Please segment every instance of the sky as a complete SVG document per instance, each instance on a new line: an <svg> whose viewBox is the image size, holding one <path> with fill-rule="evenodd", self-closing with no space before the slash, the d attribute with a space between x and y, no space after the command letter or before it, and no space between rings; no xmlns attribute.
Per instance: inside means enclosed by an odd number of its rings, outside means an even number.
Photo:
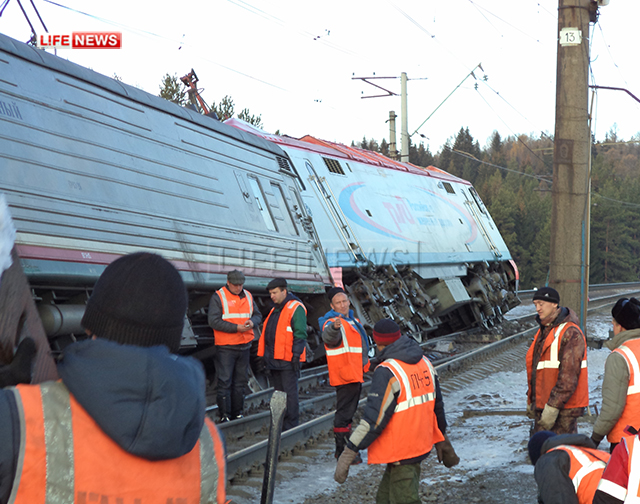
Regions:
<svg viewBox="0 0 640 504"><path fill-rule="evenodd" d="M261 115L264 130L299 137L307 135L347 144L363 139L389 140L389 110L401 114L400 75L405 72L408 78L408 128L414 144L424 143L434 154L463 127L484 147L495 130L502 136L554 134L558 0L362 0L316 2L285 0L193 0L187 3L159 1L153 3L118 0L32 0L50 34L63 34L79 31L122 31L122 50L60 49L57 55L111 77L117 74L123 81L157 95L162 78L167 73L180 77L195 69L204 100L210 104L228 95L235 101L236 113L247 107L252 115ZM640 99L640 68L638 62L640 3L636 0L612 0L600 9L599 21L591 27L591 85L625 88ZM593 99L593 133L600 142L613 127L619 140L640 139L640 104L623 91L599 90ZM24 42L32 32L17 0L0 0L0 32ZM20 0L38 34L45 32L31 3ZM362 97L387 93L353 77L385 77L372 81L397 95L376 98Z"/></svg>

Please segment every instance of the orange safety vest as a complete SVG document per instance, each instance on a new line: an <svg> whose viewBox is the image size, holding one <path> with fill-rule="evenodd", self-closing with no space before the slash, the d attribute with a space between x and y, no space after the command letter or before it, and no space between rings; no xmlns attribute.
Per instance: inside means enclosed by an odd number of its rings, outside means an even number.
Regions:
<svg viewBox="0 0 640 504"><path fill-rule="evenodd" d="M207 418L198 442L190 452L175 459L150 461L128 453L107 436L70 393L61 381L29 385L22 385L12 388L20 414L21 441L17 468L9 504L50 504L63 503L86 504L93 502L124 504L211 503L222 504L227 502L225 491L225 460L224 447L216 426Z"/></svg>
<svg viewBox="0 0 640 504"><path fill-rule="evenodd" d="M640 504L640 448L638 448L640 441L637 434L633 436L626 436L621 439L621 443L623 443L627 451L628 456L627 477L626 488L615 482L605 478L601 479L598 485L598 490L612 496L616 499L622 501L626 504ZM623 468L615 468L614 474L622 469Z"/></svg>
<svg viewBox="0 0 640 504"><path fill-rule="evenodd" d="M549 333L544 342L540 360L535 371L536 375L536 409L543 409L548 401L552 390L556 385L560 367L559 352L562 338L566 330L570 327L580 328L574 323L568 322L554 327ZM577 387L574 393L565 404L564 408L572 408L587 407L589 403L586 340L580 330L585 343L585 348ZM526 355L528 381L530 385L533 371L533 354L536 343L541 333L541 329L539 329ZM531 388L528 393L531 394Z"/></svg>
<svg viewBox="0 0 640 504"><path fill-rule="evenodd" d="M389 359L378 365L387 368L393 373L401 388L393 415L381 434L368 448L368 464L374 464L392 463L421 456L429 452L434 444L444 440L444 436L438 428L436 416L434 412L435 402L435 371L427 357L422 357L419 363L413 364L408 364L395 359Z"/></svg>
<svg viewBox="0 0 640 504"><path fill-rule="evenodd" d="M599 450L569 445L559 445L549 450L547 453L554 450L561 450L566 452L570 457L570 465L569 476L573 483L578 500L580 504L591 504L606 465L611 455Z"/></svg>
<svg viewBox="0 0 640 504"><path fill-rule="evenodd" d="M332 386L337 386L352 383L360 383L364 382L363 375L369 368L369 361L367 356L366 363L363 369L363 356L362 337L354 323L341 317L342 323L340 330L341 334L341 341L339 346L335 347L328 347L325 343L330 384ZM334 317L325 322L323 329L330 323L338 319L338 317Z"/></svg>
<svg viewBox="0 0 640 504"><path fill-rule="evenodd" d="M274 349L274 359L280 360L291 361L293 356L292 349L294 336L291 322L295 310L300 306L304 309L306 315L307 312L306 307L299 301L291 298L282 309L277 322ZM263 324L262 334L258 346L258 356L264 356L265 344L265 333L269 319L275 309L273 307ZM300 358L300 362L306 362L306 349L305 347Z"/></svg>
<svg viewBox="0 0 640 504"><path fill-rule="evenodd" d="M621 416L607 436L609 443L618 443L624 435L624 429L629 425L636 426L640 417L640 369L639 365L640 349L640 338L627 340L623 345L613 350L623 356L627 364L629 370L630 376L627 392L626 403Z"/></svg>
<svg viewBox="0 0 640 504"><path fill-rule="evenodd" d="M216 292L221 301L222 313L222 320L235 324L242 325L253 316L253 299L251 293L245 290L245 297L243 298L230 292L225 285ZM244 332L228 333L214 329L215 345L239 345L248 343L253 340L254 336L253 330Z"/></svg>

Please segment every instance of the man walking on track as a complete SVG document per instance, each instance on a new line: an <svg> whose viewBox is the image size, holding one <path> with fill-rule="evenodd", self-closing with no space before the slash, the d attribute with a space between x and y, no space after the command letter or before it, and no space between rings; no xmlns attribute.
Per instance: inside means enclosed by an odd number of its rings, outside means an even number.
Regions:
<svg viewBox="0 0 640 504"><path fill-rule="evenodd" d="M334 433L336 445L335 457L339 459L351 430L352 419L357 409L365 373L369 368L367 335L362 325L350 308L350 301L342 288L334 287L328 291L328 295L332 309L319 319L319 325L323 330L322 336L326 351L330 385L336 387L336 411L334 421ZM361 462L359 455L354 462Z"/></svg>
<svg viewBox="0 0 640 504"><path fill-rule="evenodd" d="M426 458L435 443L438 459L448 467L456 465L459 460L445 433L447 427L442 397L436 373L430 362L423 354L422 349L416 341L406 336L402 336L398 325L390 319L383 319L374 324L373 337L379 351L380 364L375 369L363 416L338 461L334 477L337 482L342 483L347 479L349 468L359 451L368 448L368 464L387 464L384 474L376 495L376 504L419 504L420 462Z"/></svg>
<svg viewBox="0 0 640 504"><path fill-rule="evenodd" d="M573 310L559 306L560 298L557 290L544 286L534 293L533 302L538 313L536 320L540 327L527 353L526 360L528 380L527 415L535 421L532 433L547 429L557 434L570 433L577 433L577 420L584 412L589 403L586 338L578 325L578 318Z"/></svg>

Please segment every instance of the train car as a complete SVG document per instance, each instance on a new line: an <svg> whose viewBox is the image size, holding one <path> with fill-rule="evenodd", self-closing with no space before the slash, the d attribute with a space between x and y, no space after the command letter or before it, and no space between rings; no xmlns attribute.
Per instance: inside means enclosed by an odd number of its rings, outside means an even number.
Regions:
<svg viewBox="0 0 640 504"><path fill-rule="evenodd" d="M136 251L156 252L173 262L183 276L190 294L189 319L185 325L183 346L203 358L211 354L212 332L206 324L206 310L211 294L226 282L226 273L235 268L245 271L247 288L255 293L264 310L268 309L267 283L274 277L286 277L291 288L311 307L326 308L315 301L331 283L330 273L303 204L296 179L284 152L277 145L92 71L0 34L0 193L5 193L17 232L16 247L36 299L46 332L54 346L58 339L83 333L79 323L91 289L106 265L121 255Z"/></svg>
<svg viewBox="0 0 640 504"><path fill-rule="evenodd" d="M383 317L391 317L418 339L475 326L490 327L501 321L504 313L519 303L517 296L517 269L506 245L484 204L470 183L434 167L423 168L395 161L377 153L322 140L309 136L299 139L269 134L237 119L230 119L225 123L268 140L282 148L301 177L303 200L318 232L327 261L336 278L341 278L361 319L371 325Z"/></svg>

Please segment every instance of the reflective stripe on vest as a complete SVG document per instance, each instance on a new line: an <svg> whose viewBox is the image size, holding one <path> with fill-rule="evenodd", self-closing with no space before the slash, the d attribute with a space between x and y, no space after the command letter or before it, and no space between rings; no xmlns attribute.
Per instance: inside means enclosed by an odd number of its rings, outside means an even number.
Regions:
<svg viewBox="0 0 640 504"><path fill-rule="evenodd" d="M580 333L585 345L584 352L580 362L580 371L576 388L573 394L564 405L564 408L588 407L589 395L586 340L578 327L575 323L567 322L552 328L543 341L540 360L534 370L533 366L534 350L538 342L538 338L542 337L542 329L539 329L527 353L526 360L528 382L530 388L532 381L532 374L535 373L536 394L536 409L543 409L549 398L551 393L557 382L560 366L560 352L561 342L565 332L571 327L575 327ZM529 399L532 390L529 388Z"/></svg>
<svg viewBox="0 0 640 504"><path fill-rule="evenodd" d="M227 290L225 285L216 292L221 301L222 315L222 320L238 325L242 325L253 316L253 298L249 291L244 290L245 294L244 298L233 294ZM226 332L214 329L215 345L241 345L251 342L254 338L254 334L253 330L241 332ZM233 311L233 309L248 309L248 313L238 313ZM230 300L227 295L232 296L231 300L236 301L230 310Z"/></svg>
<svg viewBox="0 0 640 504"><path fill-rule="evenodd" d="M384 430L373 442L368 449L368 464L374 464L393 463L422 456L429 452L432 448L433 444L445 440L438 427L437 420L434 410L435 404L435 371L427 358L423 357L417 364L409 364L391 359L383 362L378 367L385 367L392 372L400 388L396 408Z"/></svg>
<svg viewBox="0 0 640 504"><path fill-rule="evenodd" d="M395 359L390 359L384 362L394 369L394 375L403 382L403 387L406 392L405 399L397 403L394 412L404 411L409 408L423 404L429 401L435 401L435 392L431 392L413 397L409 378L404 370ZM433 371L431 368L431 373L433 377Z"/></svg>
<svg viewBox="0 0 640 504"><path fill-rule="evenodd" d="M206 421L194 450L176 459L151 461L127 453L102 431L61 382L46 382L39 385L22 385L13 389L20 418L20 449L10 504L59 504L101 502L143 504L147 502L174 502L225 503L225 481L224 448L216 429L210 420Z"/></svg>
<svg viewBox="0 0 640 504"><path fill-rule="evenodd" d="M338 347L330 348L325 344L330 385L334 386L338 386L350 383L363 383L364 369L366 365L363 361L362 335L358 330L354 322L345 319L340 317L342 323L340 327L341 338L341 342ZM326 321L322 329L339 318L335 317ZM365 362L368 364L368 357Z"/></svg>
<svg viewBox="0 0 640 504"><path fill-rule="evenodd" d="M629 425L635 426L640 418L640 370L639 366L640 346L640 338L634 338L627 341L622 345L612 351L621 355L625 360L629 373L629 381L627 389L627 394L625 406L620 417L607 435L607 440L611 443L618 443L625 435L624 430Z"/></svg>
<svg viewBox="0 0 640 504"><path fill-rule="evenodd" d="M554 336L554 340L550 347L550 355L549 360L542 361L542 360L538 362L537 369L553 368L556 369L560 367L560 362L558 357L559 353L559 349L561 340L561 336L565 327L568 323L563 323L558 326L555 330ZM587 368L587 360L584 358L581 362L581 368Z"/></svg>
<svg viewBox="0 0 640 504"><path fill-rule="evenodd" d="M567 452L570 456L571 462L569 475L571 479L580 503L591 503L601 477L603 471L610 456L609 454L593 449L583 448L579 448L569 445L560 445L549 450L549 451L560 450ZM589 477L592 473L596 473Z"/></svg>
<svg viewBox="0 0 640 504"><path fill-rule="evenodd" d="M248 319L252 317L253 313L253 300L252 296L249 291L244 291L248 302L249 308L249 313L234 313L230 312L228 300L226 294L226 288L223 287L217 291L220 296L222 304L222 319L225 320L231 319L244 318Z"/></svg>
<svg viewBox="0 0 640 504"><path fill-rule="evenodd" d="M291 323L293 315L299 306L303 307L306 316L307 310L303 303L294 299L290 299L284 306L280 312L276 327L273 354L274 359L280 360L291 361L293 356L292 350L294 337ZM265 346L265 334L269 320L275 309L274 307L270 312L264 322L261 336L258 346L258 356L264 356ZM300 362L305 362L306 358L306 347L300 357Z"/></svg>

